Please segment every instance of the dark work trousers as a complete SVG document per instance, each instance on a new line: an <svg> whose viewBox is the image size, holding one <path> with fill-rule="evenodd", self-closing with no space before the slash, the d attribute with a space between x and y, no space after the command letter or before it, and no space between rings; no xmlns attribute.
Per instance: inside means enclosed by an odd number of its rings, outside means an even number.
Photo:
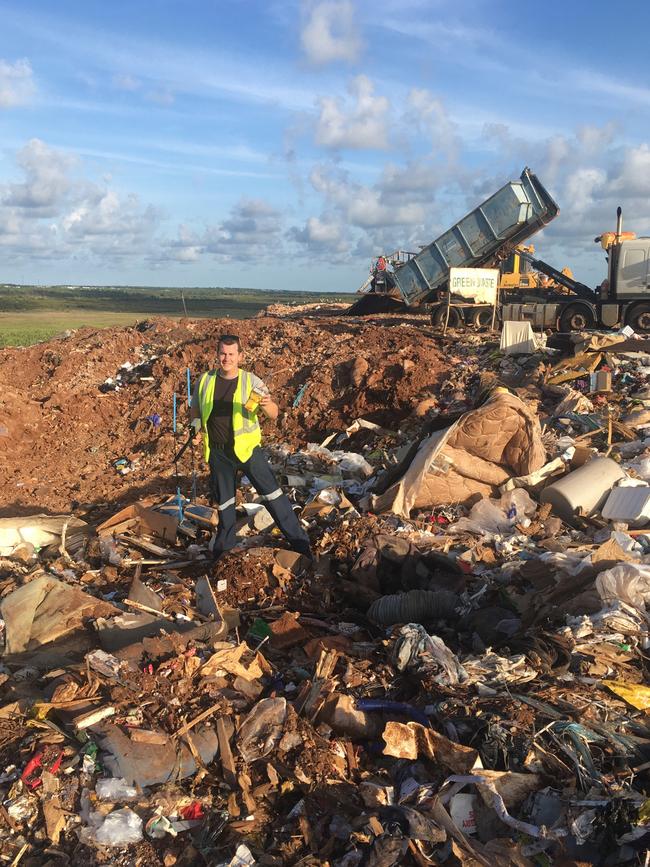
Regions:
<svg viewBox="0 0 650 867"><path fill-rule="evenodd" d="M282 491L266 458L258 445L247 462L240 462L231 449L226 450L211 448L209 462L211 477L211 487L213 499L217 504L219 515L219 523L213 553L218 554L234 547L237 543L235 532L236 514L236 474L239 469L248 477L276 523L293 549L305 554L310 554L309 539L287 497Z"/></svg>

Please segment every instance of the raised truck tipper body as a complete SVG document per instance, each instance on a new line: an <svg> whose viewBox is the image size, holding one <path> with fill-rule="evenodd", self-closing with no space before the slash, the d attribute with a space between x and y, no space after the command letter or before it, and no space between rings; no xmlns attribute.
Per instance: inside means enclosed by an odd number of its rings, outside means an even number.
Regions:
<svg viewBox="0 0 650 867"><path fill-rule="evenodd" d="M556 217L560 209L533 172L525 167L519 180L508 183L439 237L394 270L393 279L402 299L410 306L438 300L438 293L447 287L450 267L488 267L496 265L512 253L516 247Z"/></svg>

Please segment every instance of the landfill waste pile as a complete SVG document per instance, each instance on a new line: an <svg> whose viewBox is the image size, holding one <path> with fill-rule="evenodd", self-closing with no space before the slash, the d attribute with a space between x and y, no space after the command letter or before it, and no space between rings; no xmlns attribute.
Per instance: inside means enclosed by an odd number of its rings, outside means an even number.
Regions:
<svg viewBox="0 0 650 867"><path fill-rule="evenodd" d="M348 318L323 314L292 317L263 316L247 320L149 320L127 328L97 330L83 329L31 347L3 349L0 370L0 482L5 504L15 504L16 510L34 512L34 504L51 511L80 510L103 503L112 505L168 490L175 449L172 410L173 394L178 393L178 435L183 438L187 430L186 373L189 369L193 383L202 372L216 366L216 338L222 333L238 333L245 347L245 362L265 381L280 404L279 422L264 422L264 440L290 444L322 441L328 434L345 429L351 421L363 417L381 425L407 419L420 402L433 399L449 369L431 329L427 335L419 326L424 317L412 317L411 326L385 316L363 323ZM179 471L191 475L189 456Z"/></svg>
<svg viewBox="0 0 650 867"><path fill-rule="evenodd" d="M0 686L0 859L11 865L331 865L335 867L414 865L509 867L647 864L650 835L650 686L648 679L650 588L650 371L650 342L620 334L581 334L512 354L490 333L436 333L389 314L346 322L337 312L311 310L299 322L292 313L238 323L252 369L268 382L281 405L280 420L265 429L267 454L310 537L315 560L288 551L269 513L245 478L237 494L238 546L215 561L210 550L219 513L208 503L203 469L193 496L190 458L173 474L172 395L184 436L183 381L211 364L215 338L233 322L159 321L103 333L84 331L28 349L2 351L3 498L0 522Z"/></svg>

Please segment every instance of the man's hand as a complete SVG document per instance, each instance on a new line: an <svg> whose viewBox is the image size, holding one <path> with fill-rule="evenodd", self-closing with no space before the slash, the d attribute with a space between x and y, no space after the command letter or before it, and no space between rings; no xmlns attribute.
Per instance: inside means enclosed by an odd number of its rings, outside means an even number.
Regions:
<svg viewBox="0 0 650 867"><path fill-rule="evenodd" d="M259 406L267 417L273 420L277 418L279 411L277 404L273 401L269 395L263 395L259 401Z"/></svg>

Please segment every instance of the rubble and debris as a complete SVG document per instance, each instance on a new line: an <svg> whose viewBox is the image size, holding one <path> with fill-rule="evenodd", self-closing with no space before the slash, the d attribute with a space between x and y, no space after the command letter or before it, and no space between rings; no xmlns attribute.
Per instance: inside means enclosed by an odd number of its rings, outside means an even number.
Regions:
<svg viewBox="0 0 650 867"><path fill-rule="evenodd" d="M650 444L641 412L650 407L650 366L623 341L583 340L577 357L547 348L507 356L489 334L434 339L390 314L343 324L336 311L310 311L298 321L293 313L240 324L259 352L260 375L272 375L284 411L267 452L311 539L316 562L288 550L245 480L238 492L238 546L214 562L210 547L218 517L202 488L194 502L174 495L169 461L175 445L161 398L178 390L177 371L198 358L225 323L156 323L145 332L127 328L100 339L86 331L60 341L61 362L36 407L27 400L24 421L35 435L32 458L20 469L11 455L0 469L6 492L0 524L0 824L0 857L9 864L267 865L476 864L500 867L587 863L604 866L643 864L650 838L648 650L650 646ZM68 459L59 443L62 410L73 415L90 394L97 403L97 428L83 427ZM27 388L26 374L46 350L4 350L0 377L15 377L12 394ZM133 367L117 389L99 388L129 354ZM124 479L111 466L122 454L134 467ZM35 432L51 421L50 454ZM7 412L6 426L14 437L17 416ZM30 481L40 460L44 479ZM160 424L145 422L156 407Z"/></svg>

